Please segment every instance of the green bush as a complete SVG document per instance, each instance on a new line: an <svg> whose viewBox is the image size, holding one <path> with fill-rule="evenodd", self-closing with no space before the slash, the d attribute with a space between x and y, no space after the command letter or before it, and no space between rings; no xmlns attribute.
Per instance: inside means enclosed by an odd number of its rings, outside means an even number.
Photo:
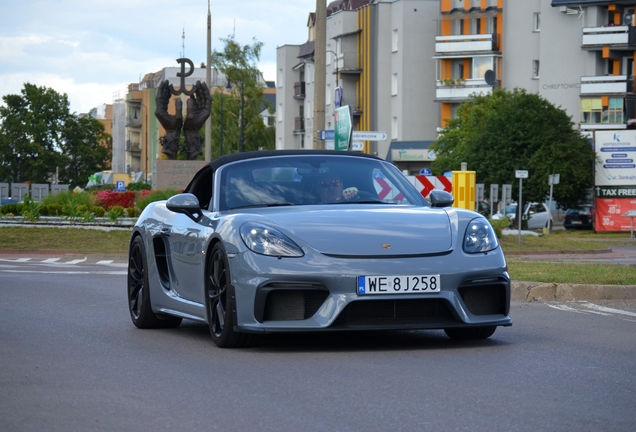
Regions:
<svg viewBox="0 0 636 432"><path fill-rule="evenodd" d="M126 208L126 213L125 211L126 216L130 218L134 218L139 217L139 216L141 212L138 208L134 207L128 207L130 208Z"/></svg>
<svg viewBox="0 0 636 432"><path fill-rule="evenodd" d="M502 231L510 226L510 221L507 217L503 217L503 218L496 220L492 219L488 219L493 228L496 234L497 238L501 238L502 236Z"/></svg>
<svg viewBox="0 0 636 432"><path fill-rule="evenodd" d="M63 206L59 204L54 203L52 204L42 204L41 209L40 207L40 212L42 216L57 216L62 215L63 211Z"/></svg>
<svg viewBox="0 0 636 432"><path fill-rule="evenodd" d="M133 191L150 190L153 188L150 184L142 182L132 182L127 185L126 189L129 191Z"/></svg>
<svg viewBox="0 0 636 432"><path fill-rule="evenodd" d="M13 204L6 204L0 207L0 212L5 215L10 214L17 216L21 215L23 204L21 203L15 204L11 203Z"/></svg>
<svg viewBox="0 0 636 432"><path fill-rule="evenodd" d="M123 216L124 212L124 207L120 206L114 206L110 207L107 213L108 214L108 218L112 221L114 221L118 218Z"/></svg>
<svg viewBox="0 0 636 432"><path fill-rule="evenodd" d="M165 200L181 192L175 189L167 189L165 190L160 190L154 191L144 196L138 196L136 202L136 206L140 212L144 210L146 206L152 202Z"/></svg>
<svg viewBox="0 0 636 432"><path fill-rule="evenodd" d="M92 210L96 217L104 217L105 213L105 209L103 207L99 206L95 206Z"/></svg>

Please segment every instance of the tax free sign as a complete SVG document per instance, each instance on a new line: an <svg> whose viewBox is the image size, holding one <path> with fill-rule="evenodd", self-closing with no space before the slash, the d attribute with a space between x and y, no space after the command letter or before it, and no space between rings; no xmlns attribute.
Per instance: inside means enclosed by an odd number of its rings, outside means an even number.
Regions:
<svg viewBox="0 0 636 432"><path fill-rule="evenodd" d="M352 117L351 110L349 105L346 105L335 110L334 145L334 149L337 150L345 151L349 149L352 138Z"/></svg>

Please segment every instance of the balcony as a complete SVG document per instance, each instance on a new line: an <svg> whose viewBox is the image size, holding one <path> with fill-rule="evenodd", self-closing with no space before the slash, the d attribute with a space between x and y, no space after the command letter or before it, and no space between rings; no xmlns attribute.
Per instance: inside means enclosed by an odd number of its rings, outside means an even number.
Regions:
<svg viewBox="0 0 636 432"><path fill-rule="evenodd" d="M131 152L141 152L141 150L140 143L136 142L133 142L129 140L127 141L126 142L126 151Z"/></svg>
<svg viewBox="0 0 636 432"><path fill-rule="evenodd" d="M294 85L294 99L304 99L306 94L305 93L305 82L296 82Z"/></svg>
<svg viewBox="0 0 636 432"><path fill-rule="evenodd" d="M295 122L294 133L297 134L303 133L305 132L305 128L304 119L303 117L295 117Z"/></svg>
<svg viewBox="0 0 636 432"><path fill-rule="evenodd" d="M604 46L608 46L614 50L632 50L636 49L636 26L609 26L605 27L583 28L582 44L582 48L588 50L601 50Z"/></svg>
<svg viewBox="0 0 636 432"><path fill-rule="evenodd" d="M603 76L581 77L580 94L583 95L597 95L620 94L631 93L633 90L633 80L628 80L626 75L609 75L607 76Z"/></svg>
<svg viewBox="0 0 636 432"><path fill-rule="evenodd" d="M476 93L486 95L492 93L492 86L486 83L485 79L469 79L462 82L461 84L449 85L441 81L437 81L436 98L435 100L439 102L448 101L462 101L468 99L469 95Z"/></svg>
<svg viewBox="0 0 636 432"><path fill-rule="evenodd" d="M496 35L492 34L477 34L473 35L462 35L440 36L436 36L435 50L437 54L456 54L463 53L470 54L474 53L493 52L497 51Z"/></svg>
<svg viewBox="0 0 636 432"><path fill-rule="evenodd" d="M126 127L139 128L140 128L142 124L141 119L132 117L134 118L127 118L126 123Z"/></svg>

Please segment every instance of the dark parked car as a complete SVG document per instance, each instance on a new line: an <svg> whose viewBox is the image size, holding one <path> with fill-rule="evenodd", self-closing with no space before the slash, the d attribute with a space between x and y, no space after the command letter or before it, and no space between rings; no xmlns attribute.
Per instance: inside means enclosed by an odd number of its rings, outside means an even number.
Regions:
<svg viewBox="0 0 636 432"><path fill-rule="evenodd" d="M594 208L592 204L588 204L567 210L564 219L564 228L569 229L594 229Z"/></svg>

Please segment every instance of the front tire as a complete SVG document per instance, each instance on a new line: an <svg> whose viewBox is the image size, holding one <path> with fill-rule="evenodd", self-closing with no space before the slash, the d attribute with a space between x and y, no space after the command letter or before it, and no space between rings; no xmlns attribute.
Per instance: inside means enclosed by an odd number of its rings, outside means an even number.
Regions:
<svg viewBox="0 0 636 432"><path fill-rule="evenodd" d="M156 314L152 311L148 278L147 258L142 238L140 236L136 236L131 243L129 250L128 269L128 298L129 310L132 322L138 328L144 329L159 328L173 328L180 325L182 319L165 315L160 315Z"/></svg>
<svg viewBox="0 0 636 432"><path fill-rule="evenodd" d="M486 339L493 335L496 329L496 326L486 326L484 327L478 327L456 328L448 328L444 329L446 335L452 339L459 340L471 340Z"/></svg>
<svg viewBox="0 0 636 432"><path fill-rule="evenodd" d="M243 347L251 344L253 340L253 334L235 332L233 328L235 323L235 300L234 291L231 280L227 255L221 243L216 243L208 257L206 285L206 313L212 339L217 346L223 348Z"/></svg>

